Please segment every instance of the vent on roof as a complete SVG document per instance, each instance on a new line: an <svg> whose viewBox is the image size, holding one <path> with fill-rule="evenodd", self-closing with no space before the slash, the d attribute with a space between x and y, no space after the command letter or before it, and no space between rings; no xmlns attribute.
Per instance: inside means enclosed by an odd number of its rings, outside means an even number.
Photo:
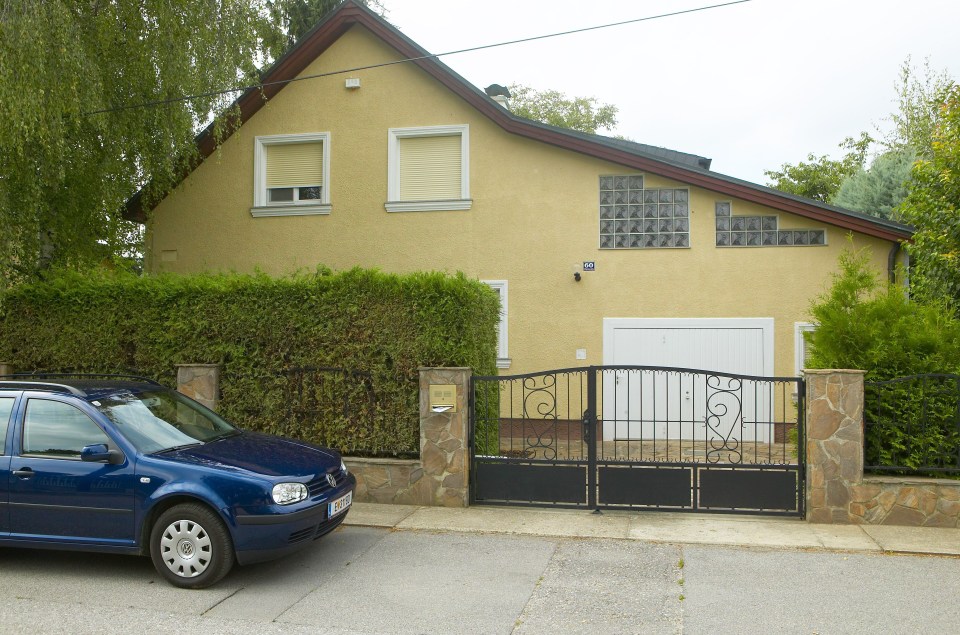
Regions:
<svg viewBox="0 0 960 635"><path fill-rule="evenodd" d="M492 84L484 89L486 94L503 107L508 110L510 109L509 102L511 95L507 88L498 84Z"/></svg>

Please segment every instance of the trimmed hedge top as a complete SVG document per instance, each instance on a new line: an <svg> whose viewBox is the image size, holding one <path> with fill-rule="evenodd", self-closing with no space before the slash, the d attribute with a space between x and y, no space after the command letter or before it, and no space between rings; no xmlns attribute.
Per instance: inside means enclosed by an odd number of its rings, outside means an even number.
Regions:
<svg viewBox="0 0 960 635"><path fill-rule="evenodd" d="M0 295L0 361L11 362L18 371L135 372L175 386L177 363L216 363L222 365L220 412L243 427L328 445L350 454L401 456L418 453L418 367L471 367L477 374L496 374L496 330L499 319L498 298L486 285L461 274L419 273L400 275L357 269L334 273L322 267L317 272L277 279L263 275L217 274L140 277L122 274L65 274L50 281L15 287ZM303 367L345 369L292 375L283 371ZM357 370L367 378L358 382Z"/></svg>

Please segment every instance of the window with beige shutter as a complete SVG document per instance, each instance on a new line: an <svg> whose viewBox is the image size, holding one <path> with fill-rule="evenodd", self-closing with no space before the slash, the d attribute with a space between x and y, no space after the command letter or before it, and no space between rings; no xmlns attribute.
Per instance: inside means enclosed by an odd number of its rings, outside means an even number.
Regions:
<svg viewBox="0 0 960 635"><path fill-rule="evenodd" d="M469 192L469 128L465 125L390 129L388 143L388 199L385 206L388 211L425 211L468 210L472 204Z"/></svg>
<svg viewBox="0 0 960 635"><path fill-rule="evenodd" d="M443 136L409 137L398 139L400 182L400 190L399 201L427 201L459 199L461 195L461 135L445 135Z"/></svg>
<svg viewBox="0 0 960 635"><path fill-rule="evenodd" d="M256 137L255 143L254 180L254 204L250 212L254 217L267 216L325 214L330 213L330 133L307 133Z"/></svg>
<svg viewBox="0 0 960 635"><path fill-rule="evenodd" d="M317 201L321 199L323 184L323 142L308 142L306 143L285 143L266 146L266 185L269 203L282 202Z"/></svg>

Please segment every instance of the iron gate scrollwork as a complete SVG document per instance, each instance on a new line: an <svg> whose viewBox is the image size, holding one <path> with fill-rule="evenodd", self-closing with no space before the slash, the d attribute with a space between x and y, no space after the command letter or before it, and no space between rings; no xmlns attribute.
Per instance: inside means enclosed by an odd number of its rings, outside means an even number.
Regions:
<svg viewBox="0 0 960 635"><path fill-rule="evenodd" d="M501 377L473 377L471 390L472 502L588 508L652 509L803 516L804 499L803 444L804 383L797 377L756 377L690 369L635 366L596 366Z"/></svg>

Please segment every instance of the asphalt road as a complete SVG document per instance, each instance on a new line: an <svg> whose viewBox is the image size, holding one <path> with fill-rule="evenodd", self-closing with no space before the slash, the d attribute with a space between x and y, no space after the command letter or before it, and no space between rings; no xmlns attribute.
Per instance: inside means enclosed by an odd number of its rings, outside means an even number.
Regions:
<svg viewBox="0 0 960 635"><path fill-rule="evenodd" d="M960 558L679 545L607 539L579 539L444 532L407 531L345 526L301 553L281 561L236 569L215 588L199 591L180 590L163 583L146 558L0 548L0 633L185 633L445 633L688 633L957 633L957 600L960 596Z"/></svg>

